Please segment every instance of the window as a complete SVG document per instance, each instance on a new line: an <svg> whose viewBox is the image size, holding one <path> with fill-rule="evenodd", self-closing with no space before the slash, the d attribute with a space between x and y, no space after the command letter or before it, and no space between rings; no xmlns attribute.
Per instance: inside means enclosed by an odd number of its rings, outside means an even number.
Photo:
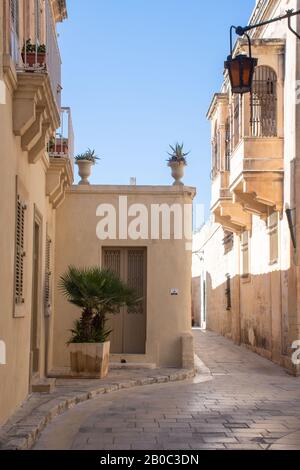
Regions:
<svg viewBox="0 0 300 470"><path fill-rule="evenodd" d="M270 248L270 264L275 264L278 262L279 250L279 246L278 225L278 212L274 212L269 216L268 221L269 238Z"/></svg>
<svg viewBox="0 0 300 470"><path fill-rule="evenodd" d="M230 311L232 306L231 299L231 281L230 274L227 274L226 277L226 288L225 292L226 298L226 310L229 311Z"/></svg>
<svg viewBox="0 0 300 470"><path fill-rule="evenodd" d="M248 278L250 273L249 248L249 233L250 232L246 231L241 235L241 262L242 264L241 269L242 277L244 278Z"/></svg>
<svg viewBox="0 0 300 470"><path fill-rule="evenodd" d="M234 95L233 100L233 127L232 125L233 131L233 147L235 148L238 144L240 140L240 96L238 95Z"/></svg>
<svg viewBox="0 0 300 470"><path fill-rule="evenodd" d="M10 0L10 54L13 61L17 64L19 60L19 0Z"/></svg>
<svg viewBox="0 0 300 470"><path fill-rule="evenodd" d="M253 137L273 137L277 135L277 79L276 74L270 67L264 66L260 66L256 68L253 81L251 97L251 133Z"/></svg>
<svg viewBox="0 0 300 470"><path fill-rule="evenodd" d="M26 254L24 250L25 248L24 241L25 219L26 204L21 198L21 197L18 193L16 204L16 231L15 254L15 305L21 305L25 303L24 294L24 258Z"/></svg>
<svg viewBox="0 0 300 470"><path fill-rule="evenodd" d="M226 231L224 233L223 246L224 244L224 254L226 254L230 252L233 248L234 244L234 236L232 232Z"/></svg>
<svg viewBox="0 0 300 470"><path fill-rule="evenodd" d="M36 44L41 44L41 7L40 0L35 0L35 34Z"/></svg>
<svg viewBox="0 0 300 470"><path fill-rule="evenodd" d="M230 124L230 120L231 119L227 118L225 124L225 171L230 171L230 165L231 147L231 143Z"/></svg>
<svg viewBox="0 0 300 470"><path fill-rule="evenodd" d="M44 300L45 314L47 317L50 313L51 309L51 278L52 274L51 269L51 251L52 241L48 235L47 236L46 240L45 261L45 283Z"/></svg>
<svg viewBox="0 0 300 470"><path fill-rule="evenodd" d="M218 173L220 169L220 167L219 160L220 162L219 153L219 147L220 149L219 140L219 133L217 129L217 124L215 124L214 135L212 142L212 178L214 178Z"/></svg>

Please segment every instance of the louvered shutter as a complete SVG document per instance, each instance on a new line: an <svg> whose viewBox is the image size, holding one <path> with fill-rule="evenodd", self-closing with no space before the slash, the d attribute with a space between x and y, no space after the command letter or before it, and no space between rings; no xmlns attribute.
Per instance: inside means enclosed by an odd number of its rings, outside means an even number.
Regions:
<svg viewBox="0 0 300 470"><path fill-rule="evenodd" d="M21 199L20 195L17 196L16 211L16 237L15 260L15 303L18 305L25 303L24 294L24 259L25 255L24 246L25 215L26 207L25 203Z"/></svg>
<svg viewBox="0 0 300 470"><path fill-rule="evenodd" d="M49 314L49 310L51 307L51 278L52 274L51 269L51 247L52 243L51 238L47 236L46 242L45 263L45 283L44 300L45 314Z"/></svg>

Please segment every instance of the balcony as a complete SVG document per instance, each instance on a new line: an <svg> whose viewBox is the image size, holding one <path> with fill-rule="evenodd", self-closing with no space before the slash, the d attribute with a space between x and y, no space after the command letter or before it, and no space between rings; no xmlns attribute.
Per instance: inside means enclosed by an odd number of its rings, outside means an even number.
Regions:
<svg viewBox="0 0 300 470"><path fill-rule="evenodd" d="M283 162L284 142L283 138L275 137L260 138L256 137L244 137L239 144L232 155L231 160L231 166L229 184L229 188L233 195L234 202L240 203L247 212L258 215L262 217L267 217L268 207L281 212L283 201L283 179L284 175Z"/></svg>
<svg viewBox="0 0 300 470"><path fill-rule="evenodd" d="M226 229L232 232L237 233L250 229L251 225L251 217L243 211L242 205L233 202L233 196L229 189L229 181L230 175L229 171L224 171L218 173L213 180L212 185L212 200L211 211L214 216L215 222L221 224Z"/></svg>
<svg viewBox="0 0 300 470"><path fill-rule="evenodd" d="M4 53L4 70L6 81L14 94L13 107L13 129L16 136L20 136L22 149L28 153L28 159L30 163L36 163L44 154L45 146L49 136L53 134L60 124L61 89L61 60L58 46L55 21L52 15L50 0L45 0L41 20L42 29L38 37L36 36L32 44L29 38L34 37L31 30L26 31L26 22L24 26L25 30L21 29L19 35L17 26L18 22L17 11L9 13L8 24L10 24L10 42Z"/></svg>
<svg viewBox="0 0 300 470"><path fill-rule="evenodd" d="M53 208L57 208L63 202L66 188L70 187L73 181L74 171L74 135L72 121L72 117L70 108L62 107L60 119L61 124L60 127L54 136L50 140L47 146L50 164L47 172L46 189L46 193Z"/></svg>

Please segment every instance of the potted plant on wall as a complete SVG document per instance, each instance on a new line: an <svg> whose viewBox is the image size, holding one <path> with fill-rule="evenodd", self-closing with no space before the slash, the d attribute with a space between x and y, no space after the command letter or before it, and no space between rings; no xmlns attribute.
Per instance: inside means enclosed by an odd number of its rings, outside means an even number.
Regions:
<svg viewBox="0 0 300 470"><path fill-rule="evenodd" d="M79 269L70 265L67 272L60 278L59 288L69 302L81 308L81 317L75 321L74 327L71 331L71 337L69 341L71 369L72 376L86 378L103 378L108 374L110 345L109 338L112 331L107 325L108 315L118 313L121 307L125 306L134 309L140 301L137 297L135 291L122 282L118 276L111 271L97 267Z"/></svg>
<svg viewBox="0 0 300 470"><path fill-rule="evenodd" d="M172 176L175 180L173 184L176 185L184 185L181 181L184 175L184 170L187 165L187 161L186 157L188 156L190 152L184 153L183 149L184 145L183 143L181 144L177 143L174 147L170 145L172 152L168 152L169 157L167 161L168 161L168 165L172 171Z"/></svg>
<svg viewBox="0 0 300 470"><path fill-rule="evenodd" d="M45 66L46 58L46 46L43 44L39 45L31 43L31 39L28 39L25 44L22 51L22 59L25 65L33 68L35 66L39 67L43 67Z"/></svg>
<svg viewBox="0 0 300 470"><path fill-rule="evenodd" d="M79 169L78 173L81 178L79 185L86 185L90 184L88 180L89 177L91 173L91 167L95 164L97 160L100 160L99 157L95 154L95 150L88 149L87 151L81 154L78 154L75 158L75 163L78 165Z"/></svg>

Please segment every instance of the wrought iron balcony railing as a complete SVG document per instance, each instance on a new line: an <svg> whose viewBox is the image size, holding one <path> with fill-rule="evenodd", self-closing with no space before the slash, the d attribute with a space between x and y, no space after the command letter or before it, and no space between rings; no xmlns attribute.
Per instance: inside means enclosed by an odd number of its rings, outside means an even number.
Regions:
<svg viewBox="0 0 300 470"><path fill-rule="evenodd" d="M60 128L56 132L55 138L53 137L48 144L48 152L50 157L59 158L70 158L73 168L74 164L74 134L72 120L71 109L68 107L61 107L61 113L60 120L61 124Z"/></svg>
<svg viewBox="0 0 300 470"><path fill-rule="evenodd" d="M36 31L34 38L26 28L26 21L24 24L25 31L22 40L18 31L18 24L15 18L19 14L17 9L11 12L10 31L10 54L18 72L47 73L49 77L54 98L59 110L61 106L61 58L57 39L56 28L53 19L49 0L45 0L44 17L43 24L45 25L41 41L40 34Z"/></svg>

